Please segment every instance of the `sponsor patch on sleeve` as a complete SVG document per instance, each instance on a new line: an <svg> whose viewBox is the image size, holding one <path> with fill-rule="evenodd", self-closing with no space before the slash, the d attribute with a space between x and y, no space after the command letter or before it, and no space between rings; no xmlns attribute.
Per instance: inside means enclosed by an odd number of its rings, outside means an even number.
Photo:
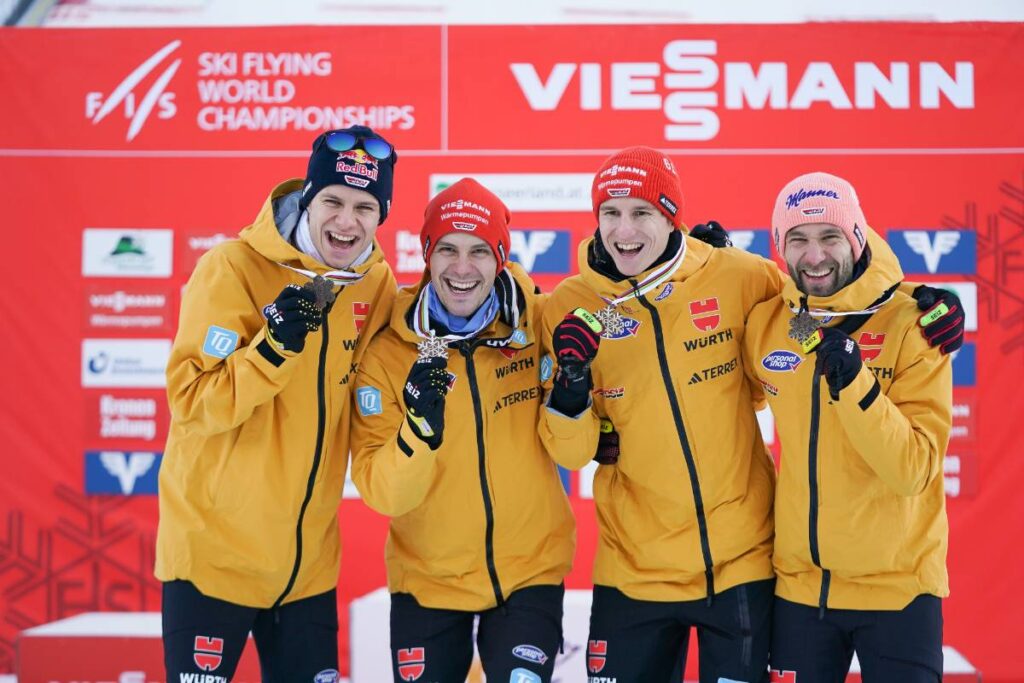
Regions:
<svg viewBox="0 0 1024 683"><path fill-rule="evenodd" d="M552 378L554 363L550 354L544 356L541 360L539 372L540 382L545 382Z"/></svg>
<svg viewBox="0 0 1024 683"><path fill-rule="evenodd" d="M371 386L357 388L356 392L357 402L357 408L362 416L366 417L381 414L382 408L381 393L379 389Z"/></svg>
<svg viewBox="0 0 1024 683"><path fill-rule="evenodd" d="M212 324L208 329L203 347L203 352L208 355L218 358L223 359L229 355L237 348L239 337L238 333Z"/></svg>

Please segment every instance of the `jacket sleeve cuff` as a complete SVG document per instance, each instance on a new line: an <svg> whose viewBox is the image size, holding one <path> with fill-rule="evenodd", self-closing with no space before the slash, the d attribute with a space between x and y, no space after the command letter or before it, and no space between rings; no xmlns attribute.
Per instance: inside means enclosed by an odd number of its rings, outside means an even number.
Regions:
<svg viewBox="0 0 1024 683"><path fill-rule="evenodd" d="M299 354L295 352L288 351L280 347L271 340L265 328L254 336L246 352L247 359L263 369L268 375L281 374L285 361Z"/></svg>
<svg viewBox="0 0 1024 683"><path fill-rule="evenodd" d="M874 374L867 365L864 365L852 383L841 391L839 405L842 412L850 411L859 414L866 412L875 402L881 393L881 387Z"/></svg>
<svg viewBox="0 0 1024 683"><path fill-rule="evenodd" d="M422 463L432 459L435 452L430 449L429 445L422 441L414 432L403 415L403 418L397 436L397 446L400 452L404 454L408 460L415 461Z"/></svg>

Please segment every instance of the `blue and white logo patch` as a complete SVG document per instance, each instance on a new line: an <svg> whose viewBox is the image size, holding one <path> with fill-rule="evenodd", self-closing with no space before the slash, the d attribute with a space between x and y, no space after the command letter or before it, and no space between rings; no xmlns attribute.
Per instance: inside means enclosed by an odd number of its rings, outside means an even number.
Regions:
<svg viewBox="0 0 1024 683"><path fill-rule="evenodd" d="M803 359L796 353L785 350L775 350L764 357L761 362L762 365L766 370L774 372L795 372L798 366L802 363Z"/></svg>
<svg viewBox="0 0 1024 683"><path fill-rule="evenodd" d="M953 352L952 359L952 364L953 386L976 386L976 351L975 344L969 342L963 344L961 348Z"/></svg>
<svg viewBox="0 0 1024 683"><path fill-rule="evenodd" d="M520 329L516 329L511 336L511 341L517 344L525 344L527 341L527 337L526 332Z"/></svg>
<svg viewBox="0 0 1024 683"><path fill-rule="evenodd" d="M237 348L239 337L238 333L212 324L208 329L203 348L203 352L208 355L218 358L223 359L229 355Z"/></svg>
<svg viewBox="0 0 1024 683"><path fill-rule="evenodd" d="M538 674L523 668L516 668L511 673L509 683L542 683L542 679Z"/></svg>
<svg viewBox="0 0 1024 683"><path fill-rule="evenodd" d="M572 248L572 239L570 230L531 229L533 230L510 230L510 259L521 264L526 271L535 274L567 274L570 270L570 256Z"/></svg>
<svg viewBox="0 0 1024 683"><path fill-rule="evenodd" d="M765 258L771 258L770 241L769 231L762 229L729 229L729 236L734 246L750 253L759 255Z"/></svg>
<svg viewBox="0 0 1024 683"><path fill-rule="evenodd" d="M360 387L356 389L357 407L361 415L365 417L382 414L382 407L381 394L380 390L374 387Z"/></svg>
<svg viewBox="0 0 1024 683"><path fill-rule="evenodd" d="M977 254L976 233L972 230L898 229L891 229L886 235L888 243L897 257L905 273L950 273L974 275L977 270Z"/></svg>
<svg viewBox="0 0 1024 683"><path fill-rule="evenodd" d="M340 680L340 674L338 670L334 669L327 669L319 672L314 676L313 683L338 683Z"/></svg>
<svg viewBox="0 0 1024 683"><path fill-rule="evenodd" d="M542 383L548 381L553 375L553 371L554 363L552 357L549 355L545 355L541 360L539 372L539 376Z"/></svg>
<svg viewBox="0 0 1024 683"><path fill-rule="evenodd" d="M545 664L548 659L546 653L537 646L526 644L521 644L513 648L512 652L514 656L520 659L541 665Z"/></svg>
<svg viewBox="0 0 1024 683"><path fill-rule="evenodd" d="M611 332L606 325L600 336L605 339L622 339L636 336L641 322L638 320L625 316L621 316L621 329Z"/></svg>

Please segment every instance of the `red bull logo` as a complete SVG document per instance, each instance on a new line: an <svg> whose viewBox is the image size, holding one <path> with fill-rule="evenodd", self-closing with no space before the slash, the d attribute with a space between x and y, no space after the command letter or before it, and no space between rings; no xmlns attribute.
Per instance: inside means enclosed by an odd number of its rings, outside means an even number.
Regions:
<svg viewBox="0 0 1024 683"><path fill-rule="evenodd" d="M338 153L336 168L336 172L364 177L374 181L378 179L378 161L362 149L353 149Z"/></svg>
<svg viewBox="0 0 1024 683"><path fill-rule="evenodd" d="M692 322L697 329L706 332L714 331L718 326L720 322L719 304L716 296L703 300L689 302L689 308Z"/></svg>

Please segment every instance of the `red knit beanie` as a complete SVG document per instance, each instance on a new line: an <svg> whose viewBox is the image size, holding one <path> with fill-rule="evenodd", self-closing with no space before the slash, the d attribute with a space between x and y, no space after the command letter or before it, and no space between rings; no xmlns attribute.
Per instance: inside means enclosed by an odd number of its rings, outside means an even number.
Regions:
<svg viewBox="0 0 1024 683"><path fill-rule="evenodd" d="M601 204L610 199L629 197L642 199L657 207L677 229L682 226L683 193L678 175L671 159L660 151L647 147L631 147L620 151L607 158L595 176L592 187L593 212L598 216Z"/></svg>
<svg viewBox="0 0 1024 683"><path fill-rule="evenodd" d="M429 203L424 214L424 223L420 235L423 248L424 260L429 264L431 255L439 239L452 232L463 232L482 239L489 245L497 260L499 270L504 267L509 257L510 245L510 235L508 227L510 220L510 211L499 197L471 178L463 178L439 193Z"/></svg>

